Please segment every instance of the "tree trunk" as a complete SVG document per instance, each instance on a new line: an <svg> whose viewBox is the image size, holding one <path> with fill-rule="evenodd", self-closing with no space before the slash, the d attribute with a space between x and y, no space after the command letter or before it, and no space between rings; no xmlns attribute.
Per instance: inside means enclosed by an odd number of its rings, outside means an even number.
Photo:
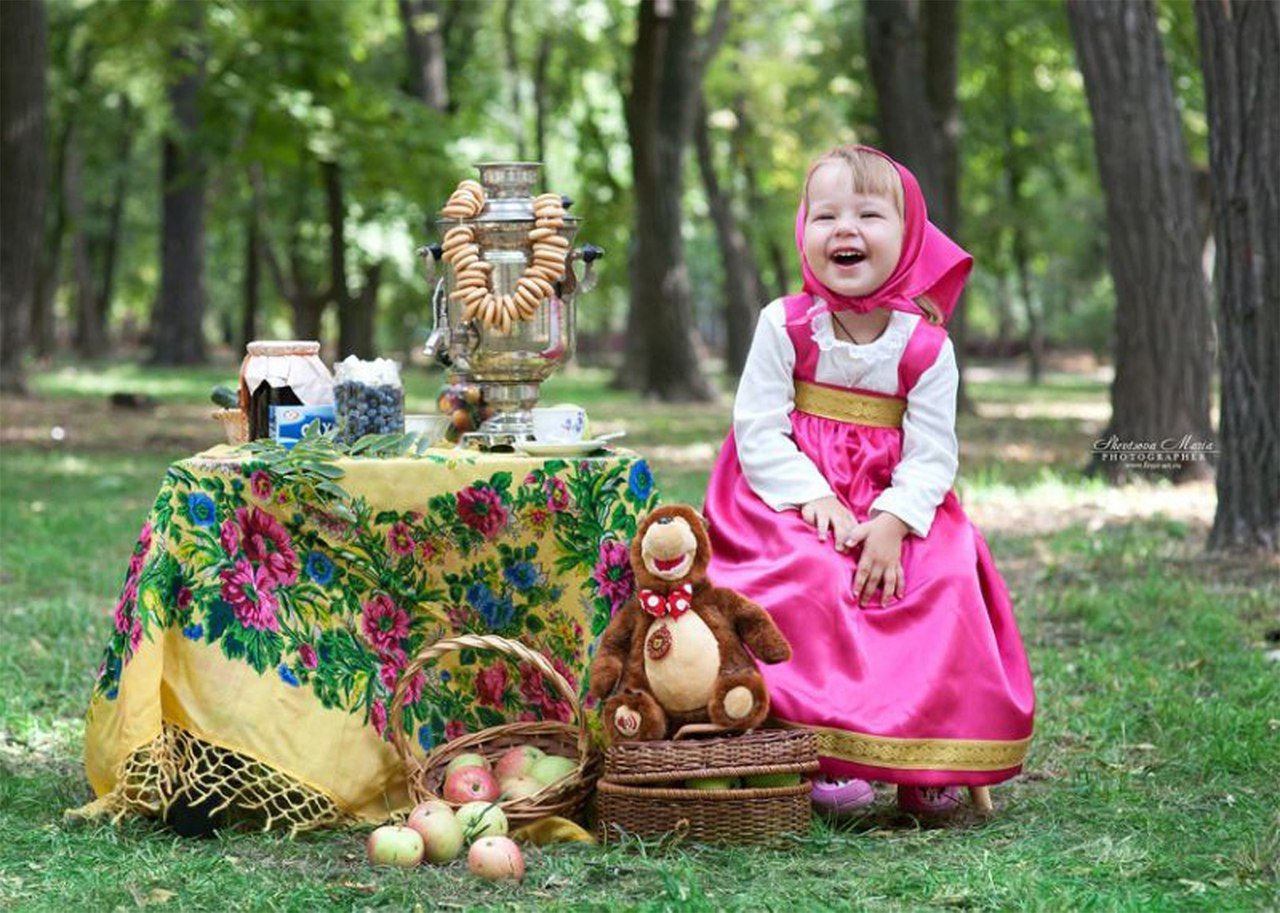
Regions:
<svg viewBox="0 0 1280 913"><path fill-rule="evenodd" d="M958 242L960 237L957 73L958 55L959 3L915 0L866 0L864 26L869 70L877 98L877 118L882 148L913 171L927 202L931 221ZM974 411L964 383L963 356L966 327L962 297L948 325L954 340L960 377L958 408L965 413Z"/></svg>
<svg viewBox="0 0 1280 913"><path fill-rule="evenodd" d="M174 7L184 19L172 53L174 78L167 90L174 124L163 140L161 244L161 274L159 296L153 310L150 333L153 364L174 365L200 364L207 360L203 328L206 302L204 276L205 165L202 158L198 134L201 126L199 103L206 70L203 3L189 3Z"/></svg>
<svg viewBox="0 0 1280 913"><path fill-rule="evenodd" d="M743 178L749 210L754 213L766 212L764 196L761 191L752 153L749 148L749 139L754 133L753 123L746 105L746 94L741 92L735 97L734 110L736 122L732 137L734 161ZM773 289L772 294L767 290L762 276L757 272L756 279L761 299L757 303L757 310L767 304L766 297L779 298L787 295L791 284L791 279L783 249L775 234L769 233L764 243L773 277Z"/></svg>
<svg viewBox="0 0 1280 913"><path fill-rule="evenodd" d="M534 109L534 156L536 161L546 163L546 126L549 110L547 86L548 74L552 50L552 37L550 33L544 33L540 38L535 66L533 95Z"/></svg>
<svg viewBox="0 0 1280 913"><path fill-rule="evenodd" d="M409 68L409 92L431 109L444 112L448 109L449 101L442 27L441 11L437 0L399 0L398 7L405 39Z"/></svg>
<svg viewBox="0 0 1280 913"><path fill-rule="evenodd" d="M131 170L129 163L134 133L133 109L127 97L120 96L118 145L115 151L115 165L116 171L107 217L107 228L105 236L91 237L90 242L90 261L98 267L98 280L94 285L95 300L92 311L97 324L92 334L103 344L104 352L110 348L110 306L113 299L117 262L123 236L123 218L128 189L128 180Z"/></svg>
<svg viewBox="0 0 1280 913"><path fill-rule="evenodd" d="M1025 172L1023 152L1016 140L1016 127L1019 115L1013 90L1014 64L1007 35L1002 35L1000 57L998 63L998 82L1001 94L1003 175L1010 219L1008 226L1011 256L1027 321L1028 381L1032 386L1040 385L1043 377L1044 359L1044 336L1042 314L1037 302L1031 277L1030 250L1024 211L1024 182Z"/></svg>
<svg viewBox="0 0 1280 913"><path fill-rule="evenodd" d="M527 161L526 127L521 90L521 76L519 68L518 52L514 21L516 9L516 0L506 0L500 22L505 65L511 100L511 119L514 126L514 134L517 160Z"/></svg>
<svg viewBox="0 0 1280 913"><path fill-rule="evenodd" d="M339 356L354 355L363 358L372 358L374 354L374 334L376 307L376 297L380 276L380 265L376 264L367 268L365 282L361 293L357 295L351 293L347 283L345 231L345 205L341 166L334 162L323 162L321 167L324 179L330 235L330 253L331 285L328 297L337 303L339 324Z"/></svg>
<svg viewBox="0 0 1280 913"><path fill-rule="evenodd" d="M694 30L697 3L666 0L641 0L626 111L631 150L636 220L629 265L631 296L624 364L617 382L669 401L709 400L716 394L702 371L695 345L691 295L683 248L681 208L685 151L692 134L706 61L716 48L728 24L728 8L723 0L717 6L712 32L700 42Z"/></svg>
<svg viewBox="0 0 1280 913"><path fill-rule="evenodd" d="M80 130L73 130L69 143L64 191L71 230L71 261L75 324L74 341L76 350L80 357L87 359L100 358L105 352L105 340L101 333L102 323L96 312L98 301L93 282L89 246L89 235L84 203L83 182L83 165L80 147Z"/></svg>
<svg viewBox="0 0 1280 913"><path fill-rule="evenodd" d="M304 216L307 191L307 169L299 169L296 174L292 195L296 208L290 221L292 227L287 241L288 273L284 268L270 237L268 216L263 209L266 196L263 169L259 163L252 163L248 172L255 207L260 213L258 226L261 257L278 292L291 307L294 338L305 340L319 340L324 312L330 300L330 292L309 279L302 247L303 241L297 228Z"/></svg>
<svg viewBox="0 0 1280 913"><path fill-rule="evenodd" d="M43 232L45 181L45 155L47 31L45 6L40 0L20 0L0 5L0 158L4 162L0 178L0 260L0 391L25 393L24 355L38 269L38 244Z"/></svg>
<svg viewBox="0 0 1280 913"><path fill-rule="evenodd" d="M1206 444L1211 438L1209 410L1211 335L1207 297L1196 230L1192 175L1170 76L1162 53L1154 6L1147 0L1068 0L1069 21L1093 117L1096 157L1106 199L1110 268L1117 294L1115 372L1111 391L1112 419L1102 441L1155 445L1189 437ZM1134 464L1112 450L1100 448L1092 468L1113 479L1123 478ZM1165 468L1148 470L1178 480L1205 476L1207 463L1175 458Z"/></svg>
<svg viewBox="0 0 1280 913"><path fill-rule="evenodd" d="M1196 5L1209 125L1210 163L1214 205L1216 251L1215 268L1221 372L1220 444L1217 477L1218 504L1209 544L1216 549L1243 548L1280 549L1280 229L1280 8L1276 4L1220 0Z"/></svg>
<svg viewBox="0 0 1280 913"><path fill-rule="evenodd" d="M250 342L258 338L258 328L260 305L261 249L259 203L256 193L251 199L246 215L245 228L243 309L239 338L241 350Z"/></svg>
<svg viewBox="0 0 1280 913"><path fill-rule="evenodd" d="M735 375L740 374L745 362L764 294L753 254L734 214L730 196L720 184L713 157L705 100L700 106L695 125L695 144L700 172L717 236L724 276L724 310L726 330L726 361L729 371Z"/></svg>
<svg viewBox="0 0 1280 913"><path fill-rule="evenodd" d="M1014 263L1027 322L1028 374L1028 381L1033 386L1038 386L1043 380L1045 353L1043 318L1030 273L1030 256L1025 238L1025 232L1015 227L1012 242Z"/></svg>
<svg viewBox="0 0 1280 913"><path fill-rule="evenodd" d="M866 0L864 25L869 71L877 95L877 120L883 149L913 171L931 212L952 197L943 190L936 122L928 88L940 80L930 78L925 65L924 18L921 0Z"/></svg>

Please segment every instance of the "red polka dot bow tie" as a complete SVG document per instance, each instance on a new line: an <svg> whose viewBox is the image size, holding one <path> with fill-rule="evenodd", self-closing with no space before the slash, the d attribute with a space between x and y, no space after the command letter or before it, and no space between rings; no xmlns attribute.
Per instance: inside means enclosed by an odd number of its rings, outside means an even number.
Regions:
<svg viewBox="0 0 1280 913"><path fill-rule="evenodd" d="M657 618L669 616L674 620L678 618L691 607L693 588L692 584L686 582L682 584L665 594L656 590L644 589L639 590L639 599L641 607L648 613Z"/></svg>

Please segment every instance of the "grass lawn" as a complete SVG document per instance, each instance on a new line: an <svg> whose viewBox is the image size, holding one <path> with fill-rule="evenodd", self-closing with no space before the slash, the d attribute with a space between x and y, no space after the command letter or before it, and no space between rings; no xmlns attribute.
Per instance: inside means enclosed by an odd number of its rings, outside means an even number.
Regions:
<svg viewBox="0 0 1280 913"><path fill-rule="evenodd" d="M91 798L81 767L82 717L130 549L169 461L215 441L218 429L207 417L207 387L233 376L234 368L187 372L104 366L42 374L34 400L0 402L0 788L0 909L561 909L756 910L975 908L1010 909L1227 910L1280 908L1280 664L1265 659L1280 634L1280 577L1275 563L1213 560L1201 553L1212 511L1212 488L1139 485L1116 491L1077 476L1105 416L1106 388L1097 380L1054 375L1036 391L1006 377L969 385L979 414L961 419L962 476L957 486L1011 587L1038 685L1037 733L1024 777L994 790L996 817L925 829L882 806L862 820L835 827L822 824L778 850L740 850L680 846L562 847L529 851L529 875L521 888L486 886L458 866L407 873L372 870L363 861L363 833L229 834L207 841L185 841L144 820L115 826L63 824L62 812ZM600 373L579 371L554 379L545 399L586 405L599 430L627 430L626 444L648 455L667 499L697 502L727 423L729 402L677 409L606 390ZM150 413L111 412L107 391L145 388L160 401ZM438 379L409 375L409 409L428 411Z"/></svg>

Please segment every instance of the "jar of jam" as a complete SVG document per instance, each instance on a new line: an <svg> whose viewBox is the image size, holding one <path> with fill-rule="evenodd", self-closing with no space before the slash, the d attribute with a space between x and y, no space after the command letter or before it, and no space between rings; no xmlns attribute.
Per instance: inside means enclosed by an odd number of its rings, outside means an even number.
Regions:
<svg viewBox="0 0 1280 913"><path fill-rule="evenodd" d="M240 403L248 418L249 440L269 437L271 433L271 407L278 406L318 405L333 402L333 378L319 357L320 345L318 341L294 340L259 340L248 343L246 356L241 368Z"/></svg>

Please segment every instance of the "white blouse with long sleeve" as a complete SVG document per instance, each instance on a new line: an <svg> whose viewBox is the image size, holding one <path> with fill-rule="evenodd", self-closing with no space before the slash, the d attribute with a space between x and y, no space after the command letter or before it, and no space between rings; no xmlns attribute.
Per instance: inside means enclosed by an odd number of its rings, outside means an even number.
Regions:
<svg viewBox="0 0 1280 913"><path fill-rule="evenodd" d="M816 466L794 443L789 416L794 408L795 349L785 327L785 310L782 300L774 301L762 311L734 401L733 424L741 467L748 484L764 502L779 512L834 493ZM958 374L952 342L947 337L933 365L925 370L909 394L903 422L902 458L892 473L891 485L872 503L871 513L888 512L900 518L917 536L927 536L936 510L953 483L958 465L958 444L955 431ZM898 384L898 365L920 316L895 310L883 334L868 344L854 344L835 337L829 312L822 310L811 321L812 338L820 349L814 378L821 383L896 395Z"/></svg>

